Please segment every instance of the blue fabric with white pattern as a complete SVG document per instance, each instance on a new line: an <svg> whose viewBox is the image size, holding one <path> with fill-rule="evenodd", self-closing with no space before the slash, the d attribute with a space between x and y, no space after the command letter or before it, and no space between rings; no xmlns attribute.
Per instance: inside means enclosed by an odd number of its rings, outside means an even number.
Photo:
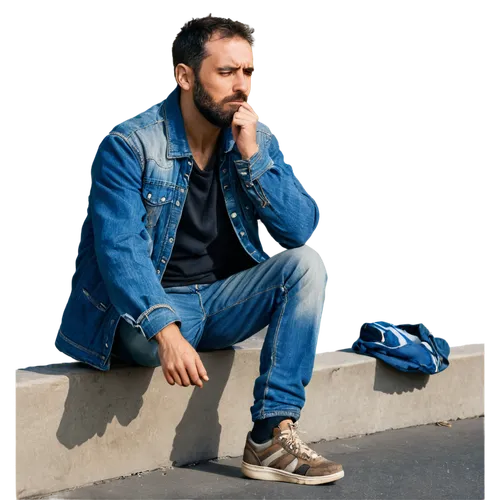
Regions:
<svg viewBox="0 0 500 500"><path fill-rule="evenodd" d="M407 372L420 372L428 374L434 374L442 371L449 366L448 357L451 349L448 344L443 338L435 338L423 324L411 325L394 325L390 323L381 322L367 323L362 325L359 339L354 342L352 349L358 353L378 358L399 370Z"/></svg>

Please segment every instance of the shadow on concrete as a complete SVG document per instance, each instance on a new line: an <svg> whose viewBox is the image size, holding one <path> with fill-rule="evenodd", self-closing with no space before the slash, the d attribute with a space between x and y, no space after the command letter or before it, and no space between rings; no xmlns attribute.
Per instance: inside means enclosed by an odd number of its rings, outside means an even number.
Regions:
<svg viewBox="0 0 500 500"><path fill-rule="evenodd" d="M221 429L218 410L220 401L228 380L234 360L235 352L232 347L210 352L210 356L204 356L205 352L199 354L208 373L217 373L217 377L211 377L209 383L204 384L203 390L195 386L182 418L177 426L170 457L173 466L181 466L194 463L200 460L205 460L216 458L219 453L219 449Z"/></svg>
<svg viewBox="0 0 500 500"><path fill-rule="evenodd" d="M411 392L415 390L421 390L427 385L430 375L422 373L411 373L400 371L378 359L377 358L374 385L374 390L389 394Z"/></svg>
<svg viewBox="0 0 500 500"><path fill-rule="evenodd" d="M154 370L150 368L128 365L120 363L114 366L112 370L105 372L90 369L85 363L66 363L62 364L25 368L26 371L49 375L66 375L69 380L68 394L65 402L63 415L56 434L59 442L69 449L81 445L97 434L100 438L104 435L107 425L116 417L121 426L128 426L138 415L143 403L143 395L149 386Z"/></svg>
<svg viewBox="0 0 500 500"><path fill-rule="evenodd" d="M111 370L104 372L90 367L80 362L28 367L23 370L46 375L66 376L69 381L69 386L63 414L56 435L60 443L69 449L81 445L96 435L103 437L107 426L115 417L122 426L128 426L138 415L143 403L143 397L149 386L155 369L126 363L116 358L112 358ZM217 373L203 389L194 388L185 412L177 427L170 458L173 464L178 466L218 457L221 428L219 421L218 407L232 369L236 349L247 348L257 348L262 345L267 330L263 330L247 340L228 348L210 352L208 356L201 353L204 365L209 373Z"/></svg>
<svg viewBox="0 0 500 500"><path fill-rule="evenodd" d="M411 392L416 389L421 390L427 385L430 375L422 373L410 373L399 370L381 360L374 357L358 353L351 348L345 348L338 351L351 353L374 358L376 363L374 382L374 390L388 394Z"/></svg>

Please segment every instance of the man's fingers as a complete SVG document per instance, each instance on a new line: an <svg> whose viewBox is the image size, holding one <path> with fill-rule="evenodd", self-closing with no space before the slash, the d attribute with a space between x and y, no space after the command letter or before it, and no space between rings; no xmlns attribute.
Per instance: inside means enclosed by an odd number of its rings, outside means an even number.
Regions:
<svg viewBox="0 0 500 500"><path fill-rule="evenodd" d="M239 115L247 117L252 120L254 121L258 121L258 116L253 112L242 106L236 111L236 113L232 116L237 115Z"/></svg>
<svg viewBox="0 0 500 500"><path fill-rule="evenodd" d="M181 378L178 372L174 369L173 373L172 374L173 380L174 378L175 383L181 386L183 385Z"/></svg>
<svg viewBox="0 0 500 500"><path fill-rule="evenodd" d="M199 376L196 364L194 361L189 361L191 362L186 362L186 368L192 384L195 385L199 386L200 388L203 387L203 384L199 377Z"/></svg>
<svg viewBox="0 0 500 500"><path fill-rule="evenodd" d="M253 108L251 106L248 102L249 101L242 101L241 105L248 108L249 109L253 111Z"/></svg>
<svg viewBox="0 0 500 500"><path fill-rule="evenodd" d="M181 384L185 387L191 385L191 382L185 367L185 365L181 365L177 367L177 371L180 376L181 380Z"/></svg>
<svg viewBox="0 0 500 500"><path fill-rule="evenodd" d="M241 126L242 125L254 125L255 127L256 123L255 121L252 117L250 120L247 116L243 116L235 114L233 118L232 124Z"/></svg>
<svg viewBox="0 0 500 500"><path fill-rule="evenodd" d="M167 381L170 385L175 385L175 382L173 378L168 372L164 371L164 374Z"/></svg>
<svg viewBox="0 0 500 500"><path fill-rule="evenodd" d="M247 110L257 117L257 115L253 109L248 103L244 101L241 105L239 109L241 109L242 108Z"/></svg>
<svg viewBox="0 0 500 500"><path fill-rule="evenodd" d="M205 369L203 364L199 356L198 355L195 359L195 361L198 373L200 377L207 381L209 380L206 369Z"/></svg>

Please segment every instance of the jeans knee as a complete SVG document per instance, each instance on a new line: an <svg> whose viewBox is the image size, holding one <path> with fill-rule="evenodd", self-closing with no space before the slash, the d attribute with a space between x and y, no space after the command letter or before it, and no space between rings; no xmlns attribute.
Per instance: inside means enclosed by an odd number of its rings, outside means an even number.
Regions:
<svg viewBox="0 0 500 500"><path fill-rule="evenodd" d="M132 362L142 366L151 367L156 367L161 365L158 355L158 343L153 339L148 341L143 334L122 318L121 318L118 326L117 333L113 346L119 357L128 362Z"/></svg>
<svg viewBox="0 0 500 500"><path fill-rule="evenodd" d="M319 253L311 247L307 245L304 245L291 250L295 252L295 257L297 260L297 267L307 275L309 279L319 286L325 286L328 279L328 276L325 264Z"/></svg>

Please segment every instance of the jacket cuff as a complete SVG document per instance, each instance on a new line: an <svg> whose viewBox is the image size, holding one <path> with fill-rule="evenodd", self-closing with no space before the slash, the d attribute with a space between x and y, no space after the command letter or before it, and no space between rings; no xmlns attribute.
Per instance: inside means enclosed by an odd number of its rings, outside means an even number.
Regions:
<svg viewBox="0 0 500 500"><path fill-rule="evenodd" d="M262 174L273 166L273 163L268 151L262 151L260 149L251 157L247 160L237 160L234 162L238 173L240 177L247 187L250 187L255 180L259 178Z"/></svg>
<svg viewBox="0 0 500 500"><path fill-rule="evenodd" d="M180 327L181 320L172 307L166 304L157 304L141 314L138 319L137 323L145 337L150 340L165 327L169 324L174 322L178 322Z"/></svg>

